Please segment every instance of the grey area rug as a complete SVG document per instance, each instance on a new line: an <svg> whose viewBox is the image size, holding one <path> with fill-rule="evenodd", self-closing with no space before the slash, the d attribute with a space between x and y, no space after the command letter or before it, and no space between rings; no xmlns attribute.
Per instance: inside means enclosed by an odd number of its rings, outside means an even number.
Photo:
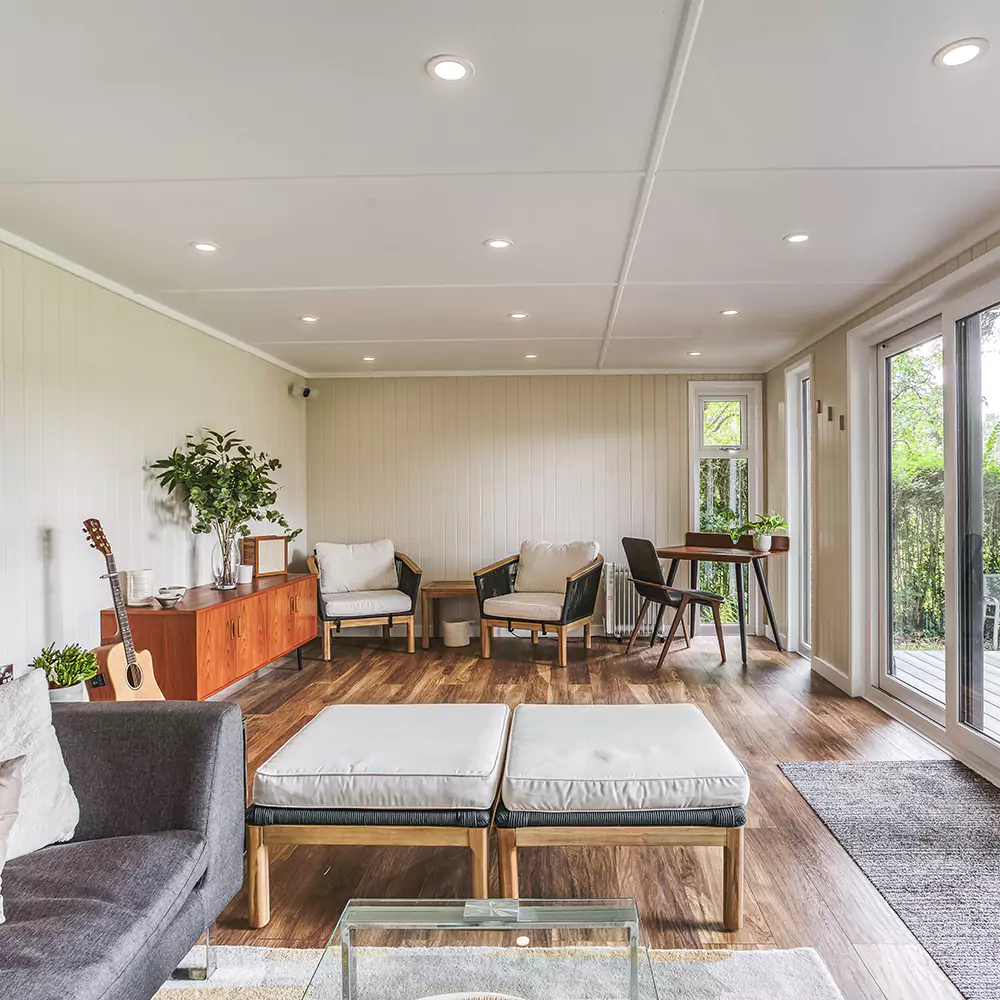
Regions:
<svg viewBox="0 0 1000 1000"><path fill-rule="evenodd" d="M947 976L968 1000L1000 1000L1000 790L956 761L800 762L780 764L780 768Z"/></svg>
<svg viewBox="0 0 1000 1000"><path fill-rule="evenodd" d="M358 969L359 1000L407 1000L456 990L462 984L476 983L479 989L501 992L532 1000L625 1000L620 955L603 948L529 948L441 947L437 948L359 948ZM811 948L779 951L651 951L651 962L640 975L640 1000L844 1000L820 958ZM168 982L156 995L155 1000L300 1000L321 955L319 950L224 946L217 948L217 971L207 983ZM341 1000L339 967L333 962L309 995L312 1000ZM186 961L195 965L205 952L193 951ZM650 974L655 981L655 992L650 986Z"/></svg>

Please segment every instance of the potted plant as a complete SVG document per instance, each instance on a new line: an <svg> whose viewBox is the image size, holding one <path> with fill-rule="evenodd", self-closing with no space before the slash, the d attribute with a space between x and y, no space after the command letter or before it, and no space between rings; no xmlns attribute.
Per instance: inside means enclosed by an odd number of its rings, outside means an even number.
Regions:
<svg viewBox="0 0 1000 1000"><path fill-rule="evenodd" d="M98 671L97 659L93 652L83 649L76 643L57 650L54 643L44 649L31 661L30 666L44 671L48 680L50 693L50 702L76 702L89 700L85 682L95 676Z"/></svg>
<svg viewBox="0 0 1000 1000"><path fill-rule="evenodd" d="M743 527L752 534L754 549L761 552L771 551L772 535L779 530L784 530L788 528L787 521L777 512L773 511L767 514L758 514Z"/></svg>
<svg viewBox="0 0 1000 1000"><path fill-rule="evenodd" d="M231 431L224 434L206 428L200 440L189 434L183 449L175 449L171 455L152 464L158 482L168 493L181 490L193 513L193 533L215 532L217 544L212 556L216 590L235 589L240 558L239 539L248 532L251 520L271 522L284 528L289 541L293 540L302 530L291 531L285 518L276 508L278 486L270 474L281 467L281 462L263 452L256 452Z"/></svg>

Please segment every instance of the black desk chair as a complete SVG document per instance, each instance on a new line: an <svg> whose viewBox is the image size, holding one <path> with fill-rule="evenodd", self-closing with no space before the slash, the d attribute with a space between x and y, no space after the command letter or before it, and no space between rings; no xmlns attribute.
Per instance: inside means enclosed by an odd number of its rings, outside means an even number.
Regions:
<svg viewBox="0 0 1000 1000"><path fill-rule="evenodd" d="M711 607L713 615L722 661L726 661L726 656L720 611L724 597L706 591L681 589L667 586L654 544L648 539L625 537L622 541L634 585L643 602L634 628L626 648L626 654L631 652L650 602L659 606L655 624L650 640L650 646L654 646L667 606L676 609L672 623L657 665L657 670L661 667L679 624L688 649L690 641L685 622L685 612L691 604Z"/></svg>

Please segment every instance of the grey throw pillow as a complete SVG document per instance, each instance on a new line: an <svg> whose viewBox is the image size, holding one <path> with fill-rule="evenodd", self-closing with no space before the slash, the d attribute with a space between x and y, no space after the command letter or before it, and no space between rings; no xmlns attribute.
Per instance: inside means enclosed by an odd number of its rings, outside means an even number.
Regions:
<svg viewBox="0 0 1000 1000"><path fill-rule="evenodd" d="M0 763L0 924L5 921L2 891L2 869L7 857L8 840L15 821L17 817L22 785L21 774L23 765L26 759L25 754Z"/></svg>

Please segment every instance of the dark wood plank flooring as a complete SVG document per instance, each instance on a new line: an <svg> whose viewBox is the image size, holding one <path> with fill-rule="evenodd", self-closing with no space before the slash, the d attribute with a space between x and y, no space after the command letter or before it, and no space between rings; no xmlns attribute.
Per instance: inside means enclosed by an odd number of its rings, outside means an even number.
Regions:
<svg viewBox="0 0 1000 1000"><path fill-rule="evenodd" d="M527 849L520 853L521 890L524 897L635 897L652 946L661 948L817 948L848 1000L955 1000L957 992L778 769L778 761L833 759L933 759L945 756L938 748L862 699L851 699L811 671L803 658L779 653L766 640L750 638L750 666L741 668L736 651L721 665L714 639L698 638L690 651L677 644L658 673L655 668L658 651L642 645L627 659L617 642L596 639L591 653L572 641L567 669L555 668L555 642L531 643L507 636L494 641L494 659L480 660L477 645L454 651L439 646L408 655L397 640L337 639L331 662L321 661L318 642L307 647L305 669L279 666L233 696L247 715L250 773L326 704L377 702L634 703L690 701L700 706L747 768L752 784L746 847L746 922L738 934L722 930L721 852L705 848L663 849L617 848ZM469 891L465 853L449 849L296 847L272 853L272 920L261 931L248 930L244 892L227 909L218 922L218 943L306 947L323 946L349 898L465 897ZM491 873L493 892L499 892L495 858Z"/></svg>

